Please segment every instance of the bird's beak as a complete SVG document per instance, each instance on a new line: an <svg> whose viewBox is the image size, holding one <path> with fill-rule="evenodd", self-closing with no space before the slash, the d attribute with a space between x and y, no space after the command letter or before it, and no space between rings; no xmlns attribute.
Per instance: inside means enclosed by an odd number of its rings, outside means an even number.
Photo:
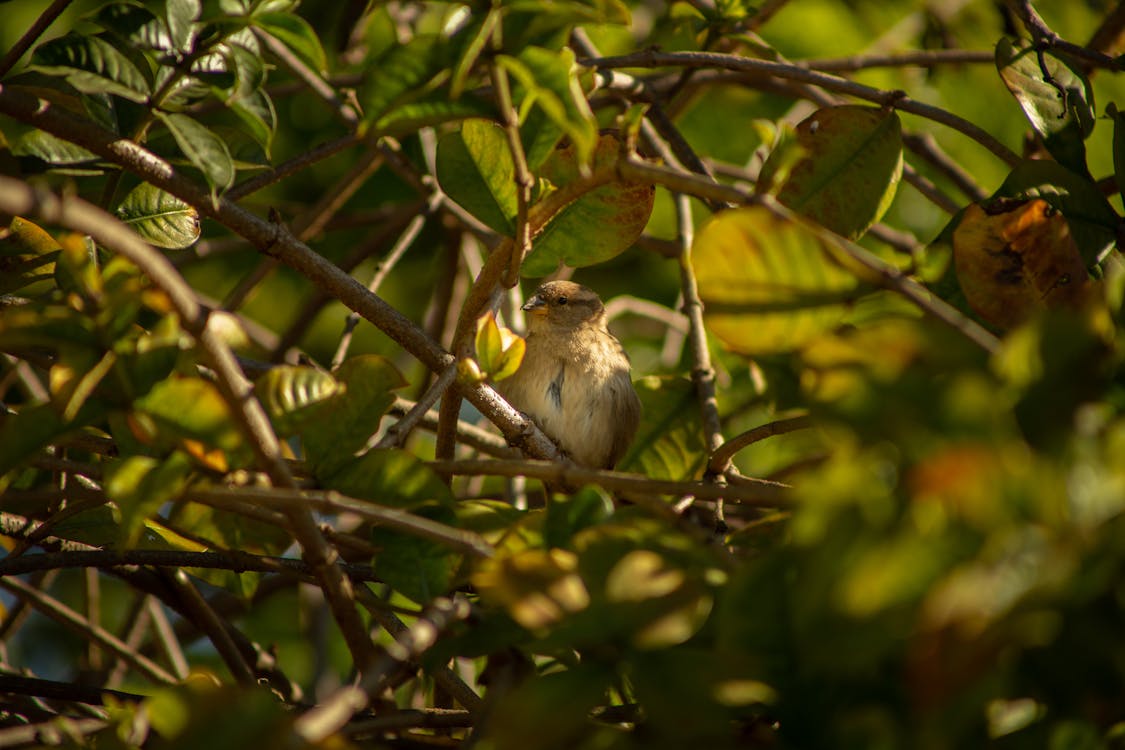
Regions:
<svg viewBox="0 0 1125 750"><path fill-rule="evenodd" d="M522 306L522 310L538 315L545 315L547 312L547 302L541 295L535 294Z"/></svg>

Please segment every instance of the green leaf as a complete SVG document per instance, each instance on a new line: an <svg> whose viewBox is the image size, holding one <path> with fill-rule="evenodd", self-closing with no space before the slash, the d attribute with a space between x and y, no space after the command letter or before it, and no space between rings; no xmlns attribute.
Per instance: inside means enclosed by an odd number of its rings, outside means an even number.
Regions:
<svg viewBox="0 0 1125 750"><path fill-rule="evenodd" d="M831 249L814 232L798 223L782 220L760 206L725 211L712 218L697 235L691 255L709 330L731 348L745 354L760 354L798 349L820 333L840 323L846 310L845 303L857 296L860 287L855 277L834 262Z"/></svg>
<svg viewBox="0 0 1125 750"><path fill-rule="evenodd" d="M120 515L122 536L119 541L127 547L134 547L145 527L144 522L157 513L164 504L178 499L187 487L193 470L192 464L187 455L176 450L168 458L161 460L145 456L132 456L107 464L104 487L107 497L114 502Z"/></svg>
<svg viewBox="0 0 1125 750"><path fill-rule="evenodd" d="M5 236L0 237L0 294L10 293L36 282L50 280L53 276L56 259L61 251L61 247L53 237L39 226L20 217L14 217ZM0 323L0 331L4 327Z"/></svg>
<svg viewBox="0 0 1125 750"><path fill-rule="evenodd" d="M528 277L542 276L553 272L560 262L578 268L606 261L616 256L631 246L642 233L652 212L655 190L651 184L611 182L586 193L560 210L534 239L533 248L525 260L521 273ZM573 144L556 150L543 167L542 176L559 188L580 180L582 172ZM594 157L594 168L610 165L618 158L620 143L613 135L605 134L600 137Z"/></svg>
<svg viewBox="0 0 1125 750"><path fill-rule="evenodd" d="M117 208L116 213L118 217L151 244L157 247L172 249L187 248L199 239L200 225L197 211L191 206L178 198L147 183L142 183L132 190Z"/></svg>
<svg viewBox="0 0 1125 750"><path fill-rule="evenodd" d="M1065 216L1070 226L1070 230L1084 263L1091 266L1103 259L1115 243L1119 217L1102 192L1091 179L1076 173L1061 164L1044 160L1025 160L1016 166L991 198L1042 199Z"/></svg>
<svg viewBox="0 0 1125 750"><path fill-rule="evenodd" d="M642 402L642 415L637 434L629 451L619 465L619 470L640 473L651 478L684 481L695 479L707 458L694 384L684 378L648 376L633 383Z"/></svg>
<svg viewBox="0 0 1125 750"><path fill-rule="evenodd" d="M370 500L384 506L405 509L415 508L430 502L448 505L454 501L451 491L441 478L422 461L407 451L395 449L375 449L357 458L350 459L330 474L318 472L317 477L327 487L356 498Z"/></svg>
<svg viewBox="0 0 1125 750"><path fill-rule="evenodd" d="M156 112L157 117L162 121L171 133L180 149L193 165L202 171L214 195L224 191L234 182L235 168L231 155L225 142L215 133L187 115Z"/></svg>
<svg viewBox="0 0 1125 750"><path fill-rule="evenodd" d="M450 101L448 92L442 88L434 91L425 91L395 106L374 122L373 129L381 134L396 136L412 134L421 128L470 119L487 117L494 114L495 107L487 101L475 95L465 94L455 101Z"/></svg>
<svg viewBox="0 0 1125 750"><path fill-rule="evenodd" d="M33 55L31 68L47 74L64 76L70 84L80 91L93 94L108 93L139 103L145 103L151 91L149 82L139 69L126 56L107 41L98 37L81 35L72 33L41 45Z"/></svg>
<svg viewBox="0 0 1125 750"><path fill-rule="evenodd" d="M255 393L265 409L279 435L286 436L298 433L311 417L319 413L318 406L335 396L343 390L343 386L329 373L314 367L283 365L273 367L255 381Z"/></svg>
<svg viewBox="0 0 1125 750"><path fill-rule="evenodd" d="M16 143L13 152L18 156L38 159L53 167L57 173L77 176L101 174L102 170L99 157L88 150L40 130L31 130L23 135Z"/></svg>
<svg viewBox="0 0 1125 750"><path fill-rule="evenodd" d="M302 433L302 439L308 459L318 476L328 475L347 462L366 445L371 436L377 431L381 418L394 402L393 390L407 384L400 372L387 360L377 355L364 355L346 360L334 375L343 386L343 390L320 406L316 415L307 422Z"/></svg>
<svg viewBox="0 0 1125 750"><path fill-rule="evenodd" d="M314 70L322 74L327 71L327 59L316 31L302 18L294 13L266 12L252 15L252 21L255 26L279 40Z"/></svg>
<svg viewBox="0 0 1125 750"><path fill-rule="evenodd" d="M263 91L255 91L245 96L235 99L229 103L230 110L243 122L250 137L261 146L267 158L271 155L274 136L277 128L277 115L271 98Z"/></svg>
<svg viewBox="0 0 1125 750"><path fill-rule="evenodd" d="M500 55L496 61L520 83L513 91L513 97L522 113L526 113L533 104L542 110L559 131L569 137L575 149L580 164L589 165L598 142L597 123L578 78L579 68L573 51L568 48L558 51L535 47L526 47L515 57Z"/></svg>
<svg viewBox="0 0 1125 750"><path fill-rule="evenodd" d="M384 119L395 106L416 98L426 90L428 84L445 69L450 54L449 43L446 39L432 35L418 35L406 44L394 48L377 60L368 64L370 72L361 91L359 98L364 110L364 123L370 126Z"/></svg>
<svg viewBox="0 0 1125 750"><path fill-rule="evenodd" d="M489 120L465 120L460 131L447 134L439 140L436 155L436 173L443 191L480 221L501 234L514 237L517 208L517 194L512 157L503 128Z"/></svg>
<svg viewBox="0 0 1125 750"><path fill-rule="evenodd" d="M1093 92L1087 79L1078 66L1062 55L1052 51L1037 52L1033 44L1017 47L1006 37L997 42L995 56L996 66L1005 84L1019 103L1032 126L1043 139L1048 150L1060 163L1079 174L1088 175L1084 139L1090 135L1094 125Z"/></svg>
<svg viewBox="0 0 1125 750"><path fill-rule="evenodd" d="M525 115L532 106L538 107L548 118L558 134L552 140L558 143L558 136L566 135L576 147L579 164L590 164L597 142L597 123L578 78L579 68L575 61L574 51L566 47L559 52L539 47L527 47L514 57L502 55L496 58L496 62L513 75L519 85L512 90L512 97ZM529 150L533 156L543 150L542 145ZM539 164L539 158L529 160L529 164ZM541 142L544 136L540 133L534 142Z"/></svg>
<svg viewBox="0 0 1125 750"><path fill-rule="evenodd" d="M1107 107L1107 114L1114 122L1113 143L1113 159L1115 183L1119 193L1125 200L1125 113L1120 112L1112 102Z"/></svg>
<svg viewBox="0 0 1125 750"><path fill-rule="evenodd" d="M213 383L198 377L170 377L158 383L145 395L134 402L136 412L153 427L152 439L159 445L171 447L182 446L204 465L222 471L239 466L249 457L249 450L228 405Z"/></svg>
<svg viewBox="0 0 1125 750"><path fill-rule="evenodd" d="M15 414L9 413L0 416L0 478L23 464L26 460L48 444L78 427L91 421L103 410L98 406L88 403L73 421L64 420L58 410L49 403L25 407ZM0 491L5 486L0 480Z"/></svg>
<svg viewBox="0 0 1125 750"><path fill-rule="evenodd" d="M173 48L181 52L188 52L193 46L195 36L194 23L199 18L202 8L199 0L163 0L163 15L171 40Z"/></svg>
<svg viewBox="0 0 1125 750"><path fill-rule="evenodd" d="M398 592L420 604L425 604L448 591L452 585L463 556L449 550L446 546L420 537L376 526L371 532L371 543L380 549L373 559L374 574ZM427 504L414 511L420 516L448 525L456 525L456 516L453 509L447 505Z"/></svg>
<svg viewBox="0 0 1125 750"><path fill-rule="evenodd" d="M854 105L847 105L820 109L797 126L795 146L802 152L777 195L783 204L843 236L854 239L859 237L884 214L893 199L902 170L902 149L901 124L895 111ZM762 169L760 184L769 185L775 181L774 174L783 170L789 152L785 148L775 150Z"/></svg>
<svg viewBox="0 0 1125 750"><path fill-rule="evenodd" d="M100 9L94 19L96 23L124 42L141 49L164 51L173 49L172 38L168 35L166 25L146 8L124 3L113 3Z"/></svg>

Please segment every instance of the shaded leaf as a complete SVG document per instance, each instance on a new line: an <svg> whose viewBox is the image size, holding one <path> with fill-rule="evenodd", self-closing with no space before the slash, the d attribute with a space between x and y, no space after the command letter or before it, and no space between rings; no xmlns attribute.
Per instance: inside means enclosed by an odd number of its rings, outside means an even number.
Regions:
<svg viewBox="0 0 1125 750"><path fill-rule="evenodd" d="M819 110L797 125L794 143L775 150L762 169L760 184L767 186L784 178L784 184L776 195L783 204L845 237L858 238L884 214L893 199L902 170L901 124L895 111L854 105L846 105ZM798 149L800 154L795 164L790 165L792 147ZM782 174L787 167L790 171L787 180Z"/></svg>
<svg viewBox="0 0 1125 750"><path fill-rule="evenodd" d="M40 130L32 130L20 138L12 151L18 156L38 159L53 167L61 174L80 175L100 174L102 171L99 157L86 149Z"/></svg>
<svg viewBox="0 0 1125 750"><path fill-rule="evenodd" d="M327 60L316 31L302 18L294 13L272 12L261 12L253 14L251 18L254 25L279 40L315 71L324 74L327 70Z"/></svg>
<svg viewBox="0 0 1125 750"><path fill-rule="evenodd" d="M845 304L857 295L860 287L855 277L835 263L829 247L810 230L797 223L784 221L760 206L724 211L710 220L697 235L692 250L692 261L704 305L706 326L730 348L749 355L798 349L818 334L840 323L846 310Z"/></svg>
<svg viewBox="0 0 1125 750"><path fill-rule="evenodd" d="M517 208L517 189L514 178L514 168L511 154L504 131L499 125L487 120L472 119L464 122L460 131L447 134L438 142L436 158L436 172L443 191L480 221L501 234L514 237Z"/></svg>
<svg viewBox="0 0 1125 750"><path fill-rule="evenodd" d="M1091 266L1103 259L1115 241L1119 217L1104 195L1094 182L1057 163L1045 160L1025 160L1015 167L992 197L1026 200L1040 198L1065 215L1084 263Z"/></svg>
<svg viewBox="0 0 1125 750"><path fill-rule="evenodd" d="M1005 84L1019 103L1036 132L1042 137L1049 152L1062 164L1080 174L1087 174L1084 140L1094 127L1093 92L1088 81L1078 66L1057 52L1046 50L1038 53L1034 44L1015 46L1010 39L1003 38L997 43L995 55L996 66Z"/></svg>
<svg viewBox="0 0 1125 750"><path fill-rule="evenodd" d="M165 24L146 8L124 3L112 3L101 8L95 17L95 22L125 42L137 48L161 51L173 50L173 43Z"/></svg>
<svg viewBox="0 0 1125 750"><path fill-rule="evenodd" d="M439 476L422 461L407 451L396 449L374 449L357 458L352 458L330 474L318 472L317 477L325 486L355 498L370 500L384 506L407 509L417 507L430 502L446 505L453 503L453 497L449 488Z"/></svg>
<svg viewBox="0 0 1125 750"><path fill-rule="evenodd" d="M185 453L177 451L164 460L143 456L132 456L107 464L104 487L107 497L115 502L121 520L121 543L127 547L134 547L144 529L144 523L151 516L155 515L164 504L178 498L187 487L194 467Z"/></svg>
<svg viewBox="0 0 1125 750"><path fill-rule="evenodd" d="M369 65L370 73L360 93L360 102L363 106L365 124L371 125L383 119L393 107L417 96L425 90L428 83L444 70L450 53L448 41L438 36L418 35L405 45L397 46Z"/></svg>
<svg viewBox="0 0 1125 750"><path fill-rule="evenodd" d="M170 249L179 249L189 247L198 239L201 231L198 213L193 207L178 198L147 183L142 183L132 190L116 209L117 216L153 246Z"/></svg>
<svg viewBox="0 0 1125 750"><path fill-rule="evenodd" d="M380 579L405 596L420 604L425 604L449 590L461 561L461 555L453 552L447 547L436 542L376 526L371 532L371 543L380 549L373 561L374 572ZM456 515L451 507L444 505L427 504L415 510L418 515L449 525L456 525Z"/></svg>
<svg viewBox="0 0 1125 750"><path fill-rule="evenodd" d="M346 360L333 376L344 387L330 399L324 401L304 427L302 441L310 463L318 475L328 475L347 462L366 445L378 428L380 420L394 402L393 391L407 383L397 369L385 358L375 355L363 355Z"/></svg>
<svg viewBox="0 0 1125 750"><path fill-rule="evenodd" d="M200 15L202 9L200 0L163 0L163 15L171 40L174 49L185 53L192 48L195 35L194 30L194 22Z"/></svg>
<svg viewBox="0 0 1125 750"><path fill-rule="evenodd" d="M149 82L129 58L104 39L72 33L46 43L38 47L32 59L32 68L48 74L65 76L68 82L81 92L94 94L109 93L139 103L146 103L150 90Z"/></svg>
<svg viewBox="0 0 1125 750"><path fill-rule="evenodd" d="M694 386L689 380L682 378L648 376L636 381L634 385L642 403L641 422L630 450L618 466L618 470L640 473L648 477L681 481L695 479L705 463L706 454L697 398Z"/></svg>
<svg viewBox="0 0 1125 750"><path fill-rule="evenodd" d="M652 212L655 190L651 184L611 182L588 192L561 209L534 239L533 248L525 260L521 273L528 277L542 276L553 272L561 262L573 267L583 267L606 261L625 251L642 233ZM582 171L573 145L556 150L543 167L542 176L558 188L580 181ZM611 164L618 158L620 143L613 135L605 134L600 137L594 157L594 168Z"/></svg>
<svg viewBox="0 0 1125 750"><path fill-rule="evenodd" d="M233 183L235 175L235 167L226 143L212 131L187 115L156 112L157 117L164 123L173 136L178 146L191 163L202 172L214 194L223 192Z"/></svg>
<svg viewBox="0 0 1125 750"><path fill-rule="evenodd" d="M1009 328L1025 320L1036 310L1062 306L1077 306L1086 298L1089 288L1086 270L1070 232L1066 218L1041 199L1021 203L1002 201L972 205L967 208L953 238L954 258L958 279L970 305L985 321L1001 328Z"/></svg>

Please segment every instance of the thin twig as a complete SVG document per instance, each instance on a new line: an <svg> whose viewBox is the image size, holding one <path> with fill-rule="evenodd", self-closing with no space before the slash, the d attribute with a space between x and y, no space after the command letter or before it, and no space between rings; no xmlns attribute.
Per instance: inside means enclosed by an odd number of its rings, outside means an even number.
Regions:
<svg viewBox="0 0 1125 750"><path fill-rule="evenodd" d="M441 191L435 191L429 198L423 211L416 214L396 241L387 255L377 266L367 287L372 294L376 294L387 277L414 242L429 219L442 201ZM345 330L332 358L331 369L335 370L342 364L348 353L352 339L352 334L360 318L354 311L348 314L345 320Z"/></svg>
<svg viewBox="0 0 1125 750"><path fill-rule="evenodd" d="M668 66L718 68L780 77L819 86L825 89L918 115L947 126L975 140L1009 165L1014 166L1021 161L1020 156L976 125L950 112L912 99L900 91L886 91L797 65L709 52L663 52L648 50L632 54L580 61L585 65L602 69L629 67L651 68Z"/></svg>
<svg viewBox="0 0 1125 750"><path fill-rule="evenodd" d="M307 742L318 743L342 729L355 714L367 707L373 695L381 691L385 678L393 673L397 668L414 660L432 647L440 634L452 624L467 617L470 610L467 602L460 598L440 598L433 601L413 625L398 635L386 648L372 668L356 686L346 686L338 690L320 705L299 717L294 724L294 731Z"/></svg>
<svg viewBox="0 0 1125 750"><path fill-rule="evenodd" d="M517 203L514 245L505 274L502 280L505 287L511 288L518 283L521 263L531 248L531 230L528 219L528 211L535 182L528 165L521 138L519 118L513 102L507 71L494 61L489 70L503 122L508 148L513 161Z"/></svg>
<svg viewBox="0 0 1125 750"><path fill-rule="evenodd" d="M169 262L113 216L73 196L59 197L49 193L35 191L23 182L0 176L0 209L16 215L33 214L93 236L98 242L130 259L166 294L186 330L194 336L214 372L216 385L230 408L236 424L247 439L258 461L276 486L293 487L295 481L281 455L279 442L261 405L254 396L251 385L242 374L234 357L219 331L208 324L208 316L192 290ZM351 583L333 563L337 555L325 541L311 514L304 508L292 508L287 511L306 560L315 571L357 665L361 670L374 656L374 648L363 627L353 601ZM0 86L0 101L9 93L6 87ZM201 205L211 201L196 193Z"/></svg>
<svg viewBox="0 0 1125 750"><path fill-rule="evenodd" d="M254 32L268 50L289 70L308 86L310 90L326 103L340 122L353 128L359 121L359 116L351 105L341 98L332 86L295 55L286 45L258 26L251 26Z"/></svg>
<svg viewBox="0 0 1125 750"><path fill-rule="evenodd" d="M878 67L935 67L941 65L976 64L992 64L996 58L993 50L939 49L941 50L917 50L891 54L863 54L842 58L800 60L798 63L811 69L829 72L851 72Z"/></svg>
<svg viewBox="0 0 1125 750"><path fill-rule="evenodd" d="M71 4L74 0L55 0L44 11L40 13L30 27L16 42L0 61L0 77L6 75L15 65L22 56L65 9Z"/></svg>
<svg viewBox="0 0 1125 750"><path fill-rule="evenodd" d="M410 433L428 412L431 407L438 401L454 381L457 375L457 366L449 366L416 404L397 422L389 427L381 440L376 444L376 448L402 447Z"/></svg>
<svg viewBox="0 0 1125 750"><path fill-rule="evenodd" d="M30 586L17 578L9 576L0 578L0 586L29 603L45 615L74 630L87 639L130 664L139 673L155 683L172 684L176 682L176 678L150 659L134 651L112 633L91 623L75 611L56 599Z"/></svg>
<svg viewBox="0 0 1125 750"><path fill-rule="evenodd" d="M211 607L182 569L177 569L168 578L169 583L178 593L186 611L193 615L191 619L201 631L206 635L229 670L237 683L247 686L256 684L256 678L252 667L235 644L224 623Z"/></svg>
<svg viewBox="0 0 1125 750"><path fill-rule="evenodd" d="M209 488L193 488L184 496L190 500L220 506L228 502L248 502L285 510L296 507L313 508L319 511L332 513L349 512L395 530L439 543L475 557L488 557L494 553L492 546L476 533L452 527L396 508L379 505L371 501L352 498L331 490L327 491L253 487L213 487Z"/></svg>
<svg viewBox="0 0 1125 750"><path fill-rule="evenodd" d="M719 473L725 472L729 468L731 460L737 453L750 445L769 437L807 428L812 425L812 419L807 415L801 415L775 421L756 427L728 440L713 453L709 462L708 471Z"/></svg>
<svg viewBox="0 0 1125 750"><path fill-rule="evenodd" d="M332 141L316 146L281 164L235 185L224 194L227 199L237 201L264 188L314 165L350 147L360 143L365 139L352 133Z"/></svg>
<svg viewBox="0 0 1125 750"><path fill-rule="evenodd" d="M455 461L435 461L430 464L436 471L456 475L524 476L562 486L579 487L585 485L595 485L611 491L641 495L691 496L712 500L722 498L745 504L760 504L772 507L785 502L788 485L756 479L753 485L743 488L725 488L709 482L660 480L633 473L589 469L571 464L543 461L511 460L459 460Z"/></svg>

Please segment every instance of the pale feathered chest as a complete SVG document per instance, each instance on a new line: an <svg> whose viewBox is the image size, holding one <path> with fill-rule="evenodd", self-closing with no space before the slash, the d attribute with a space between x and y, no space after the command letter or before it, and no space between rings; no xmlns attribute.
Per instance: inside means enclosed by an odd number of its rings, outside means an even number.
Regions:
<svg viewBox="0 0 1125 750"><path fill-rule="evenodd" d="M594 467L610 466L618 460L632 438L639 418L639 402L631 383L628 359L618 341L606 332L588 329L581 332L562 335L556 334L533 333L528 336L524 361L517 373L500 384L500 390L515 407L532 417L547 434L578 463Z"/></svg>

